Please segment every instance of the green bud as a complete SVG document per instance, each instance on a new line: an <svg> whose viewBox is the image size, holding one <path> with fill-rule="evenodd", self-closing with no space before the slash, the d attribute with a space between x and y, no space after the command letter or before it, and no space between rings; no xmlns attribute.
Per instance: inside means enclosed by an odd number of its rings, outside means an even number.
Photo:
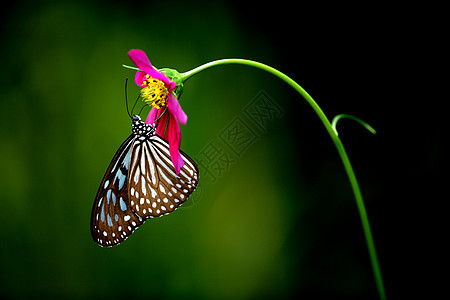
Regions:
<svg viewBox="0 0 450 300"><path fill-rule="evenodd" d="M159 69L159 71L167 76L170 80L175 82L176 83L176 87L173 92L177 98L179 100L183 90L183 83L181 75L177 70L166 68L161 68L163 69Z"/></svg>

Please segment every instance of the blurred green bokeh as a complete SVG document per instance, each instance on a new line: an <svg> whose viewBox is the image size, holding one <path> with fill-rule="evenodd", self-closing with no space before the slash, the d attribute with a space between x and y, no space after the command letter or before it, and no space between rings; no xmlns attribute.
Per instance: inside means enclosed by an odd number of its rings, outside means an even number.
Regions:
<svg viewBox="0 0 450 300"><path fill-rule="evenodd" d="M237 5L221 1L192 6L190 2L165 2L47 1L37 3L29 1L11 4L2 20L0 100L0 167L0 218L3 225L0 234L0 296L8 298L55 297L65 298L238 299L289 298L296 294L350 299L366 295L376 296L365 246L349 186L331 143L313 114L283 83L260 71L238 66L223 66L199 74L187 82L180 103L190 119L182 129L182 149L196 160L202 160L202 151L212 142L234 160L215 180L200 166L201 186L194 196L195 202L163 218L150 220L120 246L109 249L100 248L92 241L89 230L90 211L96 191L110 160L121 143L130 133L130 121L125 110L124 85L126 77L134 78L134 72L120 66L131 63L125 53L132 48L144 49L155 66L186 71L214 59L234 57L254 59L276 67L286 61L283 54L264 33L247 29ZM237 117L253 131L256 137L246 150L236 155L221 140L221 134ZM281 117L271 117L261 129L244 111L261 92L278 104L282 112ZM328 156L314 164L310 159L317 146ZM135 99L139 90L130 79L128 99ZM317 138L319 145L309 144Z"/></svg>

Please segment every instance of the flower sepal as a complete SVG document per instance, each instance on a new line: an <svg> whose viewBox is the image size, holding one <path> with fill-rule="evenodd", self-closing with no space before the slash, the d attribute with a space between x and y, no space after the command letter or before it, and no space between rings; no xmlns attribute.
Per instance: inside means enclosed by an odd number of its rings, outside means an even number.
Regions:
<svg viewBox="0 0 450 300"><path fill-rule="evenodd" d="M167 76L171 81L175 82L176 86L176 87L173 91L173 92L177 99L179 99L182 93L183 89L183 81L181 75L177 70L173 69L165 68L164 68L157 70Z"/></svg>

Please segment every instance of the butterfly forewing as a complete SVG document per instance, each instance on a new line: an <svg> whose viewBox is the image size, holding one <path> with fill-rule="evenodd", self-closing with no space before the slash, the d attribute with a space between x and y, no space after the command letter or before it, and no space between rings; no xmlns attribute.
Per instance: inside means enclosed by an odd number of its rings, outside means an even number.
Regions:
<svg viewBox="0 0 450 300"><path fill-rule="evenodd" d="M190 194L194 191L198 183L198 169L196 165L184 152L180 151L180 155L184 162L179 174L177 175L171 160L168 142L156 135L154 135L139 143L136 143L133 149L132 154L133 159L130 166L129 187L129 196L131 208L139 216L145 219L164 215L174 211L189 198Z"/></svg>
<svg viewBox="0 0 450 300"><path fill-rule="evenodd" d="M131 210L128 199L128 185L127 180L132 147L135 138L132 134L121 146L115 155L106 172L98 190L94 203L91 215L91 233L94 240L101 246L113 246L118 244L125 240L135 229L143 223L142 219Z"/></svg>

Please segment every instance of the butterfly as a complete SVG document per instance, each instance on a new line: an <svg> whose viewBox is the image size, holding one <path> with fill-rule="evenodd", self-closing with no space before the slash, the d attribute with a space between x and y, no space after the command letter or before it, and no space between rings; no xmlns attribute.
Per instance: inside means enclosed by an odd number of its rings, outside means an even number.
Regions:
<svg viewBox="0 0 450 300"><path fill-rule="evenodd" d="M174 211L187 200L198 185L199 175L198 167L192 159L180 150L180 154L184 162L184 166L180 170L179 174L176 174L170 155L168 142L156 134L153 125L143 123L138 115L133 115L132 120L132 133L122 144L114 156L102 180L96 195L91 214L91 234L95 242L104 247L116 246L125 240L140 226L148 219L168 214Z"/></svg>

